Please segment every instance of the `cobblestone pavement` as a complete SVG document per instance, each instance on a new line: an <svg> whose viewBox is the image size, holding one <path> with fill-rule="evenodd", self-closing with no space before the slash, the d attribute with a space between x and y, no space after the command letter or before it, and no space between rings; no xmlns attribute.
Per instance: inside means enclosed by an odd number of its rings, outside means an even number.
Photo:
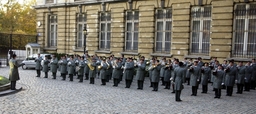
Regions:
<svg viewBox="0 0 256 114"><path fill-rule="evenodd" d="M182 91L181 96L182 102L175 102L175 95L171 93L171 90L165 90L163 86L159 86L159 92L153 92L149 85L149 81L146 77L143 90L137 90L137 82L134 80L130 89L124 88L125 84L123 80L118 87L112 87L113 83L112 80L105 86L101 86L100 79L96 79L96 83L94 85L90 84L88 80L86 80L82 83L78 83L77 79L72 82L67 81L62 81L59 73L56 81L51 78L42 78L44 75L39 78L36 77L36 70L23 70L19 67L19 71L21 79L17 82L23 86L23 90L20 92L6 96L0 97L0 110L1 114L27 113L42 114L65 114L69 113L76 114L128 114L143 114L147 113L152 114L164 113L162 114L185 113L205 113L209 114L228 113L236 114L239 113L254 114L256 111L256 91L254 90L240 94L235 94L237 88L234 88L234 93L232 97L225 96L225 90L222 90L222 94L221 99L214 99L214 93L210 84L208 94L201 94L201 85L196 96L190 96L191 92L191 87L186 85L184 90ZM6 68L0 68L0 75L8 76L9 68L5 67Z"/></svg>

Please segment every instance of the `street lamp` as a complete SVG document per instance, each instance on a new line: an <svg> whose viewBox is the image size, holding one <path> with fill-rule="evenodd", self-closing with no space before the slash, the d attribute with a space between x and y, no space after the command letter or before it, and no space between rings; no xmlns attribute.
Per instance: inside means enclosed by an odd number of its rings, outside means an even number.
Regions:
<svg viewBox="0 0 256 114"><path fill-rule="evenodd" d="M83 30L84 36L84 55L86 51L86 36L88 33L87 32L86 25L85 25Z"/></svg>

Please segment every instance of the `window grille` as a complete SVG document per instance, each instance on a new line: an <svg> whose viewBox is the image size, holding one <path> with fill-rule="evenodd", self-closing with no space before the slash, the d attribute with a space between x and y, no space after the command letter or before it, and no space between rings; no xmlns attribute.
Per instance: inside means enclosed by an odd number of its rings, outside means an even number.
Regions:
<svg viewBox="0 0 256 114"><path fill-rule="evenodd" d="M210 34L211 34L210 30L211 26L211 19L212 21L211 14L211 6L195 6L197 7L193 7L191 11L191 32L190 49L190 54L196 54L209 55L209 49L210 43L209 45L210 38Z"/></svg>
<svg viewBox="0 0 256 114"><path fill-rule="evenodd" d="M77 37L76 44L77 48L81 48L85 46L84 43L86 42L84 40L86 39L86 35L84 35L84 31L83 33L85 26L86 28L86 14L82 14L84 13L80 14L77 14Z"/></svg>
<svg viewBox="0 0 256 114"><path fill-rule="evenodd" d="M155 47L155 52L166 53L170 53L171 45L172 28L172 10L170 9L157 9L156 12L156 30Z"/></svg>
<svg viewBox="0 0 256 114"><path fill-rule="evenodd" d="M126 14L126 43L125 47L126 51L137 51L138 49L138 40L139 24L139 11L127 11Z"/></svg>
<svg viewBox="0 0 256 114"><path fill-rule="evenodd" d="M102 50L110 50L111 34L111 13L109 12L101 12L100 15L100 29L99 44L99 49Z"/></svg>
<svg viewBox="0 0 256 114"><path fill-rule="evenodd" d="M256 4L237 4L236 6L235 4L234 19L233 39L232 52L232 57L252 58L256 57L256 50L255 52L256 46Z"/></svg>
<svg viewBox="0 0 256 114"><path fill-rule="evenodd" d="M57 15L49 15L49 38L48 43L49 47L56 47L57 45L57 26L58 28L57 19Z"/></svg>

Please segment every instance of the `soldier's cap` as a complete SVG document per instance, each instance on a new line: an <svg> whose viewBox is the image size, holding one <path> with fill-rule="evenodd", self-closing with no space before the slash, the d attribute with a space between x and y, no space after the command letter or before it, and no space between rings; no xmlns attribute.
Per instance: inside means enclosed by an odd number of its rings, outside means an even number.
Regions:
<svg viewBox="0 0 256 114"><path fill-rule="evenodd" d="M185 64L183 62L179 62L179 66L183 66Z"/></svg>
<svg viewBox="0 0 256 114"><path fill-rule="evenodd" d="M199 57L198 56L198 60L201 60L203 58Z"/></svg>
<svg viewBox="0 0 256 114"><path fill-rule="evenodd" d="M192 61L198 63L198 60L197 60Z"/></svg>
<svg viewBox="0 0 256 114"><path fill-rule="evenodd" d="M228 61L234 63L234 59L232 59L230 60Z"/></svg>

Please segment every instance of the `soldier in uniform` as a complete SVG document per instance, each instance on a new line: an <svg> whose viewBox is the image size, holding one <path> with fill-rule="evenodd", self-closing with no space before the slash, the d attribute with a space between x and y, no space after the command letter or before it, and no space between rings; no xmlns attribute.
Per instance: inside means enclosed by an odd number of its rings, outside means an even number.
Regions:
<svg viewBox="0 0 256 114"><path fill-rule="evenodd" d="M36 64L35 68L37 72L37 76L35 77L40 77L41 73L40 69L41 71L41 61L43 60L41 56L40 55L39 53L38 56L35 60Z"/></svg>
<svg viewBox="0 0 256 114"><path fill-rule="evenodd" d="M66 80L67 68L67 61L65 56L64 55L60 61L59 60L60 71L62 79L62 80Z"/></svg>
<svg viewBox="0 0 256 114"><path fill-rule="evenodd" d="M240 61L237 67L237 73L235 83L236 81L237 87L237 92L235 93L239 94L242 94L244 85L245 73L245 68L246 70L245 66L244 66L242 61Z"/></svg>
<svg viewBox="0 0 256 114"><path fill-rule="evenodd" d="M50 63L50 69L52 73L53 77L53 79L56 79L56 75L58 66L58 60L54 54L53 57Z"/></svg>
<svg viewBox="0 0 256 114"><path fill-rule="evenodd" d="M43 66L42 64L43 68L43 72L45 73L45 77L43 78L48 78L48 73L49 69L48 64L51 62L49 61L47 56L45 56L44 60L42 62Z"/></svg>
<svg viewBox="0 0 256 114"><path fill-rule="evenodd" d="M172 65L170 58L167 62L167 65L165 65L164 70L165 68L164 77L165 88L163 89L170 89L170 84L171 86L170 79L172 76L172 74L173 70Z"/></svg>
<svg viewBox="0 0 256 114"><path fill-rule="evenodd" d="M70 80L71 81L73 81L73 77L75 70L76 65L75 64L74 57L72 56L71 55L68 63L68 68L69 66L68 71L68 72Z"/></svg>
<svg viewBox="0 0 256 114"><path fill-rule="evenodd" d="M185 74L183 66L183 62L179 62L179 67L177 67L174 69L174 73L173 78L172 77L174 84L175 82L175 89L174 87L175 91L175 100L178 102L182 101L180 98L181 92L184 87L182 83L183 83L185 78Z"/></svg>
<svg viewBox="0 0 256 114"><path fill-rule="evenodd" d="M251 66L252 67L252 71L251 80L251 89L254 90L255 90L256 84L256 64L255 59L252 59L250 67Z"/></svg>
<svg viewBox="0 0 256 114"><path fill-rule="evenodd" d="M91 58L91 63L88 62L89 72L90 84L94 84L95 83L96 73L96 65L97 67L96 62L96 58L92 57Z"/></svg>
<svg viewBox="0 0 256 114"><path fill-rule="evenodd" d="M213 85L215 93L215 97L213 98L220 98L221 96L221 90L222 86L224 83L223 84L225 76L225 72L223 70L222 65L219 65L217 69L213 71L213 76L215 76L213 83Z"/></svg>
<svg viewBox="0 0 256 114"><path fill-rule="evenodd" d="M187 85L190 85L190 76L191 74L189 70L189 67L193 65L192 59L190 59L188 63L186 65L187 70L186 71L186 77Z"/></svg>
<svg viewBox="0 0 256 114"><path fill-rule="evenodd" d="M175 68L179 67L179 59L175 58L174 59L172 66L172 73L171 71L172 75L171 73L172 77L174 74L174 72L173 72ZM175 93L175 84L173 83L171 84L173 89L172 93Z"/></svg>
<svg viewBox="0 0 256 114"><path fill-rule="evenodd" d="M132 83L133 78L134 66L133 59L132 58L128 58L126 63L125 64L124 70L124 74L126 85L125 89L126 88L130 88L130 87Z"/></svg>
<svg viewBox="0 0 256 114"><path fill-rule="evenodd" d="M190 82L191 87L192 85L192 92L191 96L197 96L197 91L199 83L201 76L201 69L199 64L198 66L198 61L194 61L194 65L189 68L191 69L189 69L191 73Z"/></svg>
<svg viewBox="0 0 256 114"><path fill-rule="evenodd" d="M145 77L145 73L146 63L145 63L143 58L141 58L139 62L137 64L138 68L136 74L137 86L138 84L137 88L138 87L137 89L143 90L143 86Z"/></svg>
<svg viewBox="0 0 256 114"><path fill-rule="evenodd" d="M85 63L84 72L85 76L85 80L89 80L89 68L87 62L87 60L89 56L88 54L85 54L84 63Z"/></svg>
<svg viewBox="0 0 256 114"><path fill-rule="evenodd" d="M122 73L122 68L121 70L122 64L122 63L120 59L121 58L116 58L115 61L112 66L113 66L113 72L112 76L114 80L114 85L112 86L117 87L119 82L120 82L120 77Z"/></svg>
<svg viewBox="0 0 256 114"><path fill-rule="evenodd" d="M160 76L162 83L161 85L164 86L165 85L164 80L165 67L166 63L166 58L163 58L160 62L161 69L160 72Z"/></svg>
<svg viewBox="0 0 256 114"><path fill-rule="evenodd" d="M153 87L152 78L152 70L148 70L149 74L150 86L151 87ZM155 64L155 59L154 56L150 62L150 64L149 68L153 68L153 67Z"/></svg>
<svg viewBox="0 0 256 114"><path fill-rule="evenodd" d="M198 66L201 68L204 64L201 57L198 57Z"/></svg>
<svg viewBox="0 0 256 114"><path fill-rule="evenodd" d="M106 82L110 82L108 81L112 79L113 68L112 64L113 62L113 57L111 56L107 59L109 60L105 62L107 62L109 66L107 70L106 69L106 73L107 77Z"/></svg>
<svg viewBox="0 0 256 114"><path fill-rule="evenodd" d="M22 64L18 65L18 63L16 59L16 54L13 54L12 57L9 62L10 70L9 75L9 79L11 83L11 90L15 90L16 88L15 89L16 85L16 80L17 82L20 78L19 76L18 67L19 67L25 64Z"/></svg>
<svg viewBox="0 0 256 114"><path fill-rule="evenodd" d="M235 65L234 64L234 60L230 60L229 63L229 64L226 69L223 70L226 72L225 79L225 85L227 89L226 88L227 95L225 96L232 96L233 91L233 87L235 83L235 78L237 74L237 69Z"/></svg>
<svg viewBox="0 0 256 114"><path fill-rule="evenodd" d="M207 93L208 89L208 81L211 75L211 68L209 67L209 63L206 62L202 68L201 69L202 76L201 80L202 88L202 92L200 93Z"/></svg>
<svg viewBox="0 0 256 114"><path fill-rule="evenodd" d="M245 66L245 90L243 91L250 91L251 78L253 70L251 65L250 67L251 63L249 60Z"/></svg>
<svg viewBox="0 0 256 114"><path fill-rule="evenodd" d="M78 58L79 62L79 66L78 64L79 69L77 73L80 80L79 82L83 82L84 72L85 63L84 62L84 57L80 57L80 55Z"/></svg>
<svg viewBox="0 0 256 114"><path fill-rule="evenodd" d="M160 71L161 67L159 63L159 60L156 60L155 65L154 67L153 65L152 72L152 76L153 90L151 91L158 91L158 87L160 78L159 74L160 76Z"/></svg>
<svg viewBox="0 0 256 114"><path fill-rule="evenodd" d="M107 62L106 63L106 58L103 58L101 62L101 69L97 69L100 70L100 76L102 84L100 85L106 85L107 80L108 78L106 73L108 72L106 72L109 66Z"/></svg>

